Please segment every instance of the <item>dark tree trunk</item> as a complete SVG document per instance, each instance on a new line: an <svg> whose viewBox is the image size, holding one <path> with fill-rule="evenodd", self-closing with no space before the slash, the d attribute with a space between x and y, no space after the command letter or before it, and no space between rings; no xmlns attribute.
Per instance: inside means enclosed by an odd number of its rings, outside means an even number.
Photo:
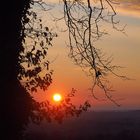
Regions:
<svg viewBox="0 0 140 140"><path fill-rule="evenodd" d="M18 71L19 70L18 57L19 53L22 48L22 42L21 31L22 27L21 20L25 13L24 12L29 6L29 4L30 0L5 0L1 3L3 3L0 14L1 21L0 24L0 77L0 102L1 112L0 114L1 118L0 118L2 123L1 124L2 130L1 134L3 134L5 138L0 138L0 139L9 140L15 140L22 139L20 133L22 129L23 131L23 127L28 121L28 119L32 112L31 113L32 108L31 103L32 103L32 99L30 96L23 87L22 87L17 79Z"/></svg>

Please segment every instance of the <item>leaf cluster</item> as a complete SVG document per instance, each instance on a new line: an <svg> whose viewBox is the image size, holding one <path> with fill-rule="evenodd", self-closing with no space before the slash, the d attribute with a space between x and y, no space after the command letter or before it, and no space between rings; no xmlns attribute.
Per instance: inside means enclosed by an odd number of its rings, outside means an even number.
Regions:
<svg viewBox="0 0 140 140"><path fill-rule="evenodd" d="M49 62L47 59L47 57L48 47L52 46L52 39L55 37L57 37L57 34L51 32L47 26L44 27L42 23L42 19L38 17L36 12L35 12L33 8L34 3L33 0L31 4L30 2L30 9L27 10L25 15L22 20L23 29L22 30L22 42L23 48L21 52L20 51L19 59L20 67L19 71L19 75L18 77L21 82L27 90L32 92L37 91L37 88L40 88L44 90L52 83L52 77L53 71L49 69Z"/></svg>

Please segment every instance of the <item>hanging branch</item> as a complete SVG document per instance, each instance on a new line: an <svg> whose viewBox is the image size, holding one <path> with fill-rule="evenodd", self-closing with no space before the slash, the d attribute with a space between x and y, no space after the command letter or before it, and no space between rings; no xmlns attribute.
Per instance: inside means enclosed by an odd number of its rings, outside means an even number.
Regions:
<svg viewBox="0 0 140 140"><path fill-rule="evenodd" d="M124 27L120 29L120 28L117 27L119 23L119 21L115 21L114 17L115 17L116 13L114 7L113 9L113 4L116 4L111 0L100 0L96 2L89 0L81 1L83 0L63 0L64 6L64 19L69 31L69 44L70 52L69 54L70 58L74 60L74 62L84 70L88 70L89 75L93 78L93 85L91 89L94 98L99 99L95 96L94 91L95 87L99 87L103 90L106 97L117 105L118 105L115 101L110 94L112 90L109 84L107 77L108 74L112 74L123 79L127 79L127 77L119 75L113 71L120 67L112 65L112 59L111 57L107 58L105 56L100 49L96 48L95 46L95 42L99 40L102 36L107 34L100 26L103 24L107 23L111 23L112 27L118 31L124 32Z"/></svg>

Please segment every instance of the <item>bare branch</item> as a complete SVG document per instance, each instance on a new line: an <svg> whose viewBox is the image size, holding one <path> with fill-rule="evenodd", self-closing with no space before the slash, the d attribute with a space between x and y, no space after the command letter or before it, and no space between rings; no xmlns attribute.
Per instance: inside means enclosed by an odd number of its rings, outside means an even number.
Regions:
<svg viewBox="0 0 140 140"><path fill-rule="evenodd" d="M120 75L114 72L114 70L118 67L111 64L112 60L110 58L106 58L102 52L102 51L96 48L94 44L96 40L97 42L102 36L107 34L100 26L103 24L107 23L111 23L111 24L115 30L119 31L124 32L124 28L119 29L117 26L119 23L119 21L115 21L114 16L115 18L116 14L113 4L117 4L111 0L100 0L95 3L94 1L88 0L83 1L81 0L63 0L64 6L64 19L68 28L69 32L69 43L70 51L69 56L73 59L75 63L81 67L83 69L88 69L89 71L89 75L92 76L93 80L93 85L91 91L92 92L94 97L97 99L97 98L94 93L94 88L97 86L101 88L104 92L105 96L114 103L119 106L112 98L109 93L112 91L109 86L108 82L107 77L108 74L112 74L123 79L127 79L127 77L125 76Z"/></svg>

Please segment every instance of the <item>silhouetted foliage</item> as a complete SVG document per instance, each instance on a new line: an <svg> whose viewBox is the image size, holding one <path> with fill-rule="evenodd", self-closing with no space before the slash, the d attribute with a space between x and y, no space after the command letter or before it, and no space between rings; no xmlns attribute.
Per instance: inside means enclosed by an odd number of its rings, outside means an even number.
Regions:
<svg viewBox="0 0 140 140"><path fill-rule="evenodd" d="M37 19L35 13L31 11L27 12L31 5L29 4L33 2L29 0L14 0L8 2L8 6L4 0L5 5L7 5L7 13L2 12L1 15L3 22L0 23L1 27L0 54L1 76L0 80L1 98L0 106L1 108L1 113L0 117L1 123L1 134L3 135L3 139L10 140L15 139L20 140L24 137L22 132L30 120L38 124L42 120L39 118L45 119L48 121L53 118L56 120L61 121L61 117L58 117L61 107L54 107L51 111L52 105L45 104L45 106L42 106L44 103L39 103L33 99L29 92L29 90L35 91L37 87L41 87L43 89L49 86L51 82L51 71L49 71L49 61L40 62L46 57L48 45L51 45L51 42L53 35L56 36L56 34L52 34L47 27L42 28L40 23L41 23L40 19ZM67 105L63 111L69 110L67 114L70 114L71 112L76 110L70 103L70 99L67 99L67 102L63 101L62 105L63 104ZM41 79L38 75L41 70L45 67L47 74L45 74L45 78ZM32 45L26 46L24 40L28 38L32 38ZM19 79L25 80L25 87L22 86ZM37 29L33 27L34 20L38 27ZM43 107L48 108L48 110L44 110ZM59 110L59 112L54 112L54 110ZM34 49L36 46L41 47ZM26 70L24 66L28 66ZM31 89L34 87L35 89Z"/></svg>
<svg viewBox="0 0 140 140"><path fill-rule="evenodd" d="M58 35L51 32L48 27L43 27L42 20L38 18L35 12L30 9L34 3L38 4L44 9L44 5L45 3L41 0L37 1L29 0L15 0L3 2L7 7L7 11L5 14L2 10L1 15L2 22L0 23L1 27L0 54L1 78L0 77L1 95L1 114L2 128L4 136L4 139L9 140L14 139L18 140L22 139L22 131L28 123L30 119L35 123L40 123L44 119L50 121L53 119L59 122L62 122L63 118L67 116L79 116L81 112L86 111L90 106L87 100L84 104L77 107L72 104L71 97L73 97L75 90L72 89L71 93L67 95L63 101L57 106L51 104L47 101L40 103L34 100L29 92L34 92L39 88L46 90L48 86L52 83L52 72L49 68L49 61L46 59L48 47L52 45L52 39ZM111 97L107 93L109 88L107 88L105 84L104 77L108 71L117 76L112 70L117 66L110 66L110 60L102 60L102 54L99 50L94 47L92 43L100 38L105 33L99 30L98 24L101 19L105 21L104 17L103 10L106 9L103 5L103 1L100 0L100 7L92 7L89 0L86 1L86 4L79 0L69 1L63 0L64 4L64 18L68 27L69 33L70 45L70 57L79 65L83 68L88 67L91 75L95 78L93 88L96 85L103 89L107 97L114 102ZM104 0L111 8L113 12L112 16L108 15L113 26L117 23L113 19L114 15L116 14L112 6L112 1ZM81 12L82 17L75 17L74 11ZM91 25L94 25L95 29L92 29ZM94 23L92 23L92 19L94 19ZM126 77L119 76L120 77L124 78Z"/></svg>
<svg viewBox="0 0 140 140"><path fill-rule="evenodd" d="M22 38L23 36L22 42L23 48L19 56L20 68L18 77L25 88L32 92L37 90L39 87L44 90L51 84L52 80L51 75L52 75L52 71L49 70L49 61L46 59L47 55L48 47L53 45L52 44L51 42L53 38L54 37L58 35L50 32L48 27L44 27L42 24L42 21L32 9L33 4L34 6L34 1L31 1L30 4L31 6L29 7L31 8L26 11L26 15L22 18L22 27L23 25L22 32Z"/></svg>
<svg viewBox="0 0 140 140"><path fill-rule="evenodd" d="M89 102L87 101L83 102L85 103L81 105L78 106L80 107L76 107L72 102L71 98L74 96L75 96L75 91L73 88L72 91L68 94L67 95L60 103L55 105L51 104L48 100L38 103L38 111L37 109L34 113L34 116L31 118L34 123L38 124L43 120L47 120L48 122L57 121L58 123L62 123L63 119L69 117L75 116L79 117L79 115L83 112L87 111L90 106Z"/></svg>
<svg viewBox="0 0 140 140"><path fill-rule="evenodd" d="M23 25L22 32L22 42L23 48L20 53L19 57L19 61L20 65L18 78L21 82L21 83L29 93L36 92L38 88L41 88L42 90L46 90L48 86L52 83L52 77L51 79L52 71L53 70L49 70L49 62L47 59L47 55L48 47L53 44L51 42L53 38L53 37L57 37L57 34L55 33L50 32L48 27L42 25L42 21L32 9L31 8L27 10L26 14L22 20L22 27ZM32 121L38 123L45 119L48 121L50 121L53 119L59 122L63 120L64 117L69 116L79 115L82 111L87 111L87 108L90 107L88 101L87 101L79 107L77 107L71 103L71 97L74 97L75 90L73 88L72 90L59 105L54 105L49 103L49 101L45 101L40 103L36 102L36 111L34 111L34 115L30 117L32 117ZM37 3L43 6L42 3L38 3L37 1L32 1L30 7Z"/></svg>
<svg viewBox="0 0 140 140"><path fill-rule="evenodd" d="M29 7L30 0L14 0L12 1L3 1L3 6L6 6L6 10L2 9L1 13L1 17L2 21L0 23L1 28L0 43L0 62L1 70L0 68L1 73L0 84L0 99L1 99L0 103L0 107L1 113L0 112L1 130L1 137L2 139L11 140L13 139L20 140L22 139L22 133L21 133L24 128L24 125L28 124L29 118L29 117L33 115L33 112L32 112L35 108L35 102L29 94L21 85L18 79L17 78L19 71L20 66L19 65L18 55L22 48L22 40L23 38L21 32L23 27L21 23L22 19L26 12L26 11Z"/></svg>

